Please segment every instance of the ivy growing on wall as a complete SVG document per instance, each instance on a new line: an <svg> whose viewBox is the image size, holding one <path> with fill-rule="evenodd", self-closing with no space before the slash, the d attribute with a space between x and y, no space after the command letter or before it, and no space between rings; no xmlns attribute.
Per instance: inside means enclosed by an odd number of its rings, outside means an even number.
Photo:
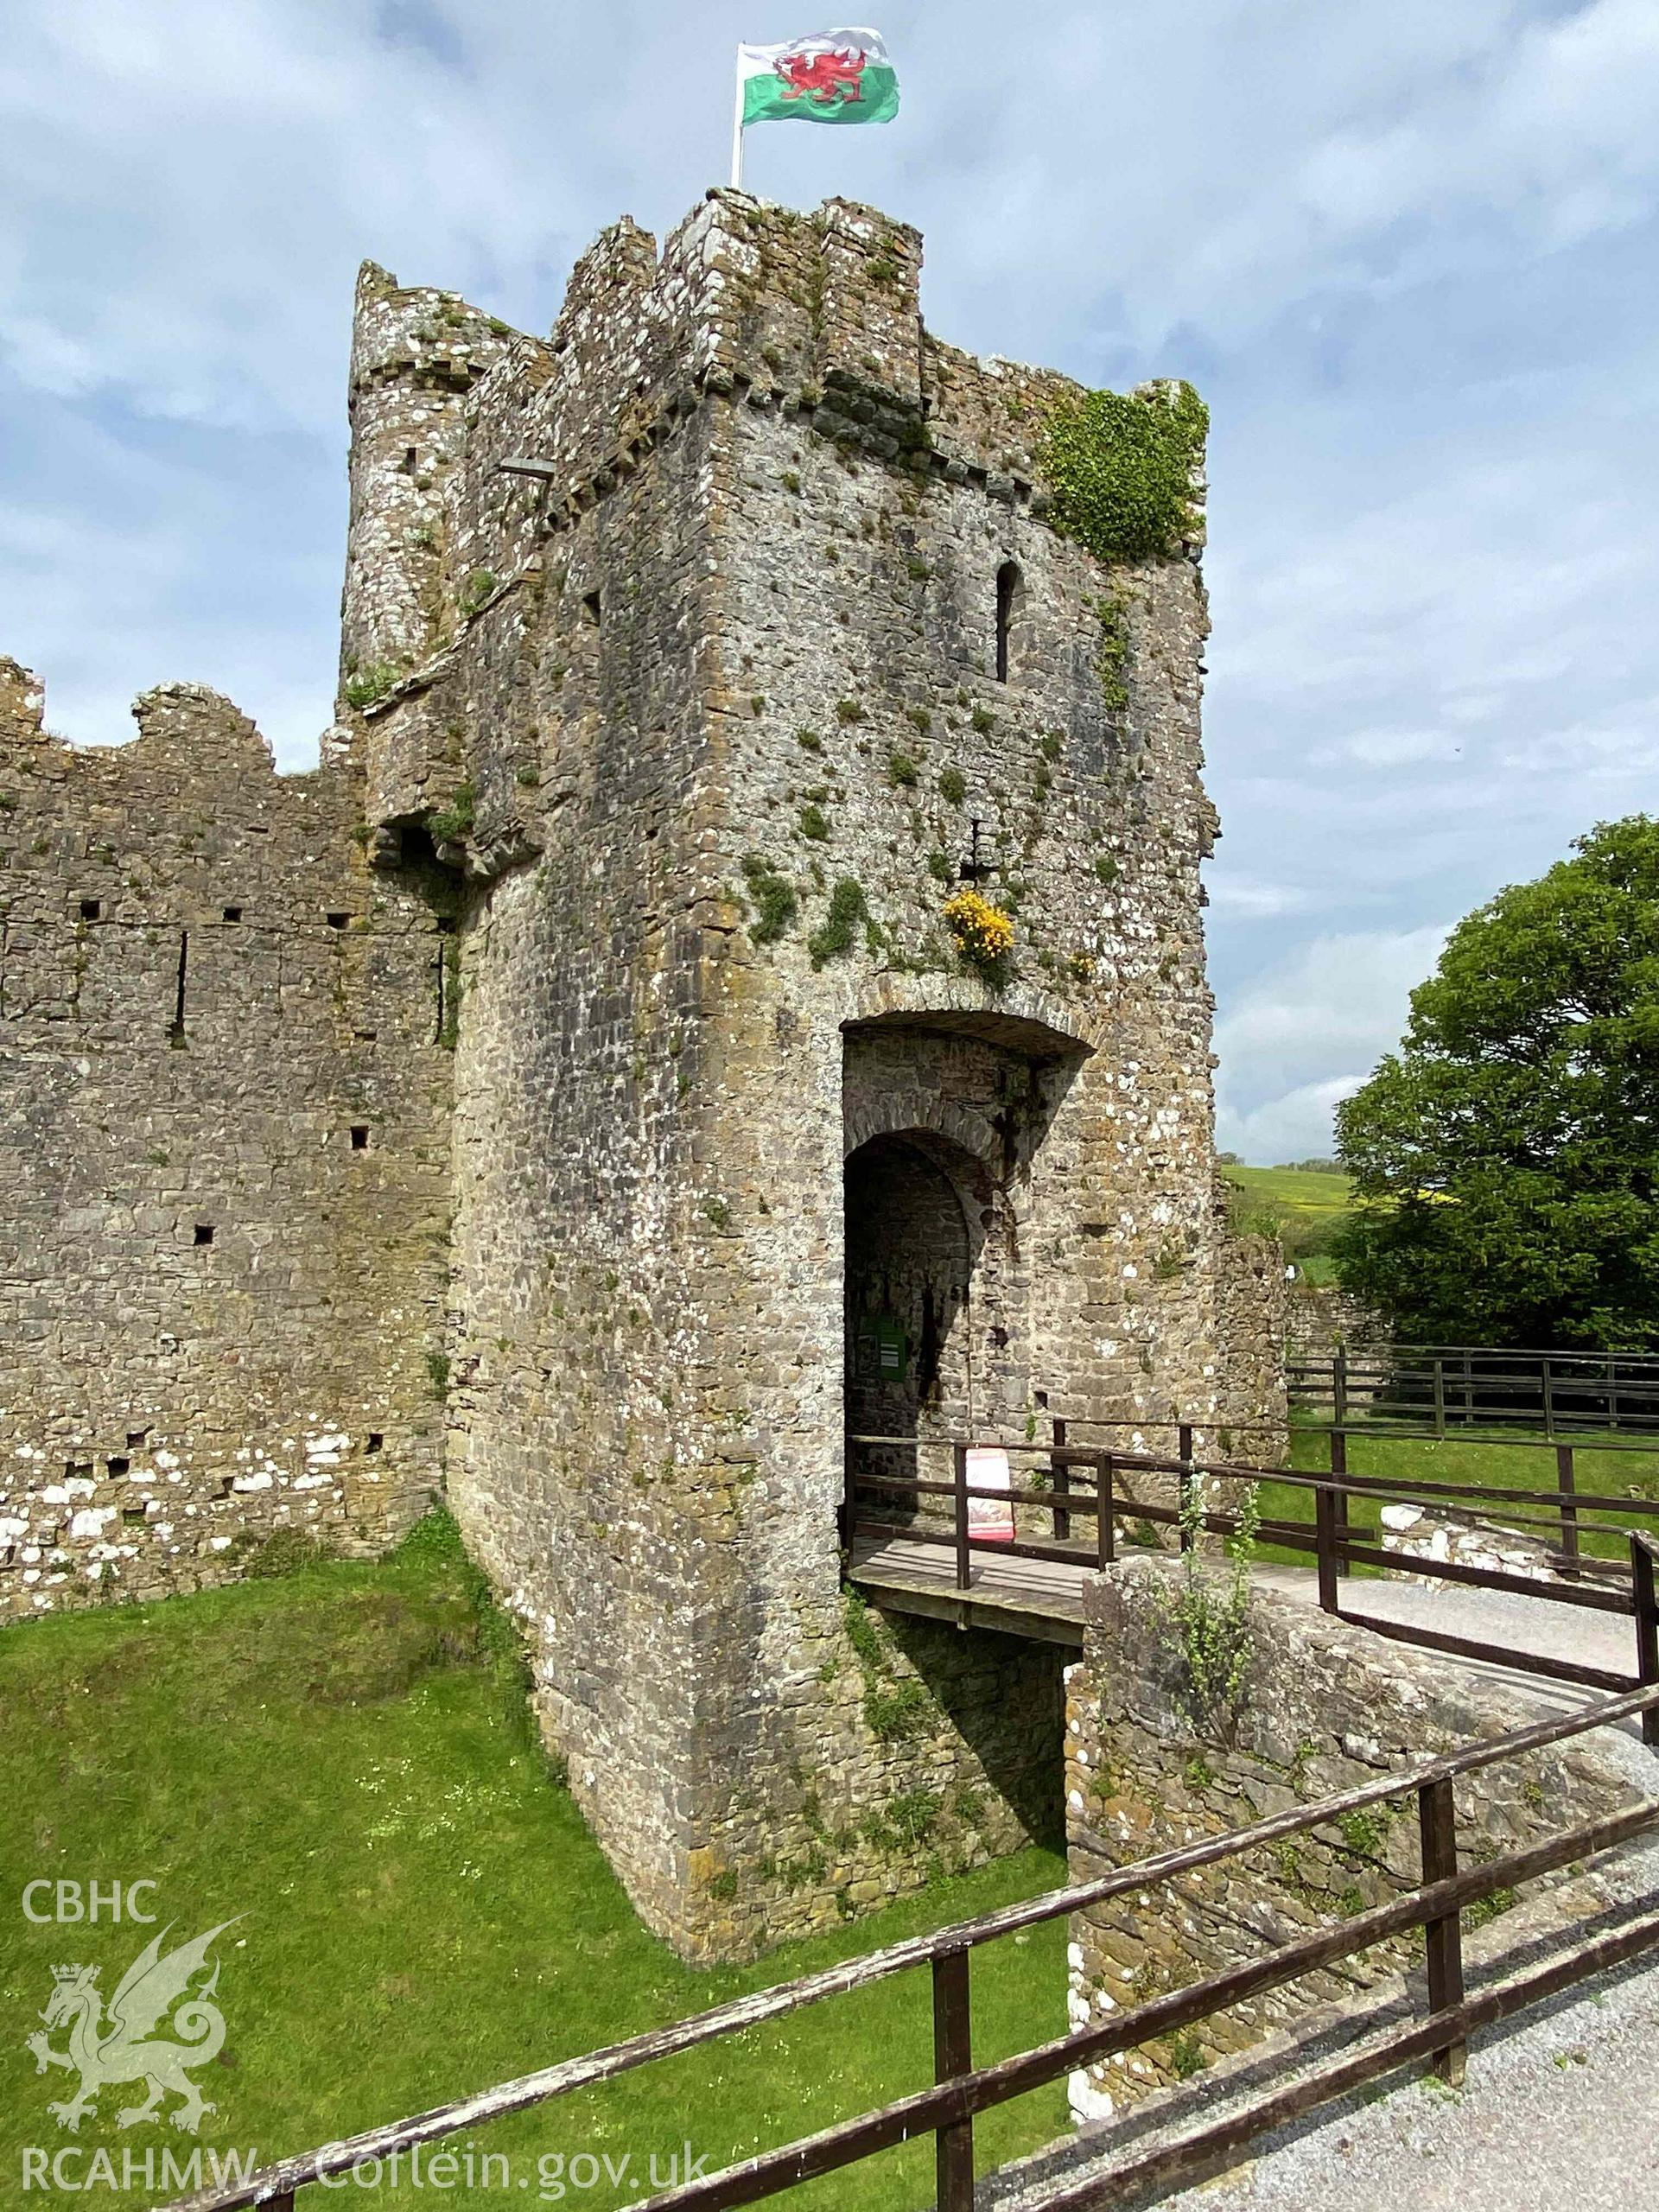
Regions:
<svg viewBox="0 0 1659 2212"><path fill-rule="evenodd" d="M1191 385L1179 381L1143 394L1126 396L1099 389L1053 404L1035 446L1035 456L1051 495L1050 521L1105 563L1163 555L1198 525L1191 481L1208 432L1208 410Z"/></svg>

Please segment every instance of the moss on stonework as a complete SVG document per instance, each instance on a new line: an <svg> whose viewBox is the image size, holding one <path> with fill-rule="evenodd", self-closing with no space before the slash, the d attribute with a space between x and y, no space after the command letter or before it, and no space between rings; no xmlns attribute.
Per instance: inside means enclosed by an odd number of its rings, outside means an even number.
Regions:
<svg viewBox="0 0 1659 2212"><path fill-rule="evenodd" d="M1052 497L1048 518L1054 528L1107 563L1168 554L1198 527L1199 518L1192 499L1192 477L1200 461L1208 429L1208 411L1191 385L1179 381L1135 396L1099 390L1058 401L1050 410L1035 448L1035 459Z"/></svg>
<svg viewBox="0 0 1659 2212"><path fill-rule="evenodd" d="M749 932L752 942L758 945L771 943L781 937L798 912L798 899L792 883L761 855L752 852L745 856L741 865L754 915Z"/></svg>
<svg viewBox="0 0 1659 2212"><path fill-rule="evenodd" d="M468 781L458 786L449 807L434 812L428 817L427 829L435 844L458 842L470 835L476 823L476 790Z"/></svg>
<svg viewBox="0 0 1659 2212"><path fill-rule="evenodd" d="M808 938L808 950L815 969L823 967L828 960L842 957L852 950L860 929L868 918L868 906L862 888L855 880L843 877L834 885L825 920Z"/></svg>
<svg viewBox="0 0 1659 2212"><path fill-rule="evenodd" d="M355 709L361 710L378 703L388 696L400 680L403 671L390 663L374 663L357 670L350 675L345 687L345 696L347 704Z"/></svg>
<svg viewBox="0 0 1659 2212"><path fill-rule="evenodd" d="M1124 673L1130 643L1127 626L1127 602L1119 596L1103 595L1088 603L1101 622L1101 637L1096 651L1095 665L1105 705L1115 710L1128 704L1128 692Z"/></svg>
<svg viewBox="0 0 1659 2212"><path fill-rule="evenodd" d="M936 1713L935 1702L925 1685L917 1675L896 1676L885 1638L861 1595L849 1589L843 1596L843 1624L863 1681L863 1707L866 1721L876 1738L891 1743L912 1735L926 1726Z"/></svg>
<svg viewBox="0 0 1659 2212"><path fill-rule="evenodd" d="M464 619L469 619L481 609L495 591L498 581L493 572L486 568L472 572L460 595L460 610Z"/></svg>

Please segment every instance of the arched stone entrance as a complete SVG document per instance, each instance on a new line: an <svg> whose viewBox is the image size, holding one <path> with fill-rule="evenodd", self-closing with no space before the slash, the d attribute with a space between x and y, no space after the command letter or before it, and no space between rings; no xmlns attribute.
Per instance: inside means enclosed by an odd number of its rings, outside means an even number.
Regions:
<svg viewBox="0 0 1659 2212"><path fill-rule="evenodd" d="M907 1439L965 1433L974 1421L976 1279L997 1199L988 1170L961 1147L929 1131L876 1136L854 1152L846 1162L845 1322L846 1404L852 1434Z"/></svg>

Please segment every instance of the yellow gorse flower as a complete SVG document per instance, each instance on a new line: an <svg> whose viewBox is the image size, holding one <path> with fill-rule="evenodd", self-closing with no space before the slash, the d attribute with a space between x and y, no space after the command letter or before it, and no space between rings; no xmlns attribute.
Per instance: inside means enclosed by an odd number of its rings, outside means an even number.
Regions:
<svg viewBox="0 0 1659 2212"><path fill-rule="evenodd" d="M972 887L965 887L954 893L942 910L964 957L981 966L995 966L1007 956L1014 942L1014 930L1012 918Z"/></svg>

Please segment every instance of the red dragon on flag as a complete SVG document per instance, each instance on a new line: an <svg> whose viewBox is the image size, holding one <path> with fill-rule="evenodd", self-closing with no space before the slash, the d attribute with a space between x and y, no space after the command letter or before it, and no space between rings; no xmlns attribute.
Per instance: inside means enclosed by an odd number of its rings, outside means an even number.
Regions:
<svg viewBox="0 0 1659 2212"><path fill-rule="evenodd" d="M734 183L741 181L742 132L747 126L766 120L809 120L816 124L869 124L890 121L899 111L897 76L880 34L866 27L840 27L776 45L740 47L738 54L738 98L734 135Z"/></svg>
<svg viewBox="0 0 1659 2212"><path fill-rule="evenodd" d="M823 105L841 99L851 101L861 100L868 55L862 48L784 54L774 66L785 83L785 99L810 99Z"/></svg>

